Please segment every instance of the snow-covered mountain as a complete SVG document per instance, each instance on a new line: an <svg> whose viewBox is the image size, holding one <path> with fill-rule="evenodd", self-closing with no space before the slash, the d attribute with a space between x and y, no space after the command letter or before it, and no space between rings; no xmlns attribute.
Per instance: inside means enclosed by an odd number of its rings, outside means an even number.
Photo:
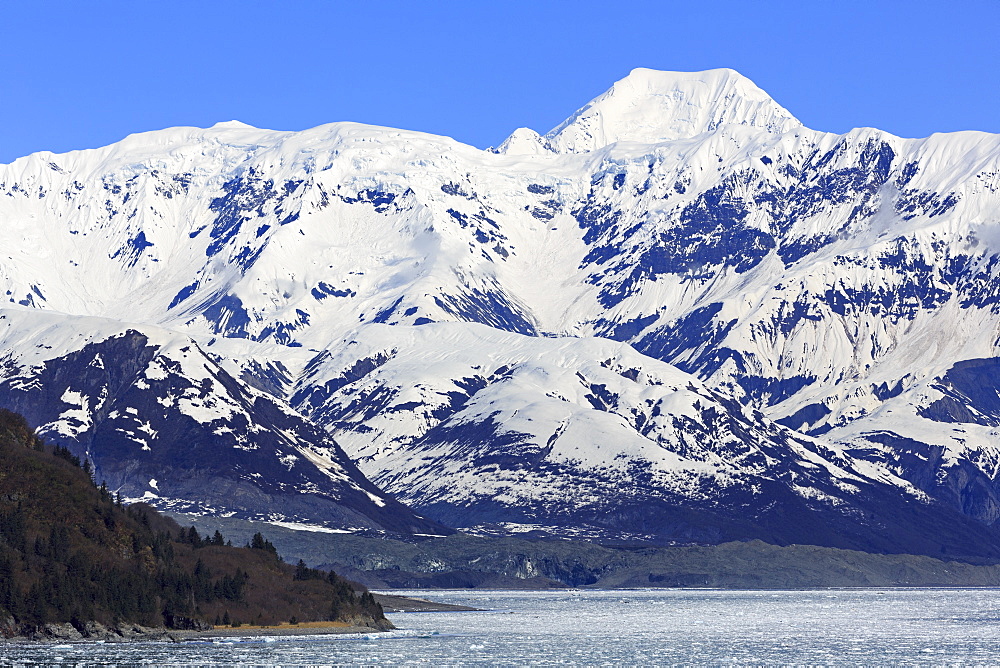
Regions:
<svg viewBox="0 0 1000 668"><path fill-rule="evenodd" d="M45 434L96 464L95 477L132 500L141 500L171 511L221 514L325 528L388 531L396 533L449 533L446 529L413 513L369 482L328 435L275 398L233 377L189 337L151 327L134 328L114 321L41 312L4 310L0 315L0 335L7 350L4 379L0 384L0 403L23 414Z"/></svg>
<svg viewBox="0 0 1000 668"><path fill-rule="evenodd" d="M765 129L771 133L780 133L802 127L795 118L750 81L732 70L725 69L688 73L663 72L646 69L637 69L544 136L544 140L550 150L560 153L585 153L597 150L616 142L655 144L693 138L706 132L733 125Z"/></svg>
<svg viewBox="0 0 1000 668"><path fill-rule="evenodd" d="M821 542L846 548L882 551L960 549L962 554L987 554L1000 544L982 536L982 526L955 512L936 508L934 521L921 512L929 497L884 467L851 455L844 446L823 442L784 428L752 409L710 390L696 378L668 364L645 357L627 345L599 338L537 338L464 323L436 323L417 327L365 325L312 361L293 392L295 406L329 429L370 478L403 501L448 524L489 532L540 531L549 534L627 539L713 542L760 537L779 543ZM930 520L935 526L933 538L922 536Z"/></svg>
<svg viewBox="0 0 1000 668"><path fill-rule="evenodd" d="M81 349L46 343L75 331L95 345L125 333L191 343L155 344L173 361L186 344L259 401L269 401L313 431L297 447L326 451L331 436L371 479L425 515L461 526L528 526L676 539L761 535L776 540L835 544L834 535L858 535L851 544L877 549L976 550L959 537L914 547L922 525L984 532L1000 518L996 361L1000 339L1000 136L969 132L905 140L871 128L835 135L807 129L747 79L729 69L690 74L636 70L546 135L520 128L496 150L482 151L442 137L342 122L296 133L259 130L235 122L141 134L99 150L27 156L0 168L0 275L19 334L1 335L10 362L0 398L29 385L46 398L35 414L47 434L89 448L59 428L67 411L93 415L96 404L68 404L64 396L96 396L33 370ZM151 474L167 498L196 498L197 483L178 493L181 476ZM103 470L128 469L140 454L120 450L105 458L94 452ZM871 541L910 511L905 540ZM791 523L768 513L795 507L816 521ZM285 456L276 435L261 450ZM150 389L146 404L155 412L162 389ZM205 374L182 372L194 387ZM260 434L287 428L263 423Z"/></svg>

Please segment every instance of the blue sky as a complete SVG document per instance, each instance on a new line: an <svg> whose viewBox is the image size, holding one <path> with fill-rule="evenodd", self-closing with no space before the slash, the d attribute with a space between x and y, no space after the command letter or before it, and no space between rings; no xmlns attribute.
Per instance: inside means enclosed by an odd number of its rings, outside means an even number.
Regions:
<svg viewBox="0 0 1000 668"><path fill-rule="evenodd" d="M966 129L1000 132L1000 0L906 1L672 1L454 2L187 1L69 2L14 0L0 11L0 164L41 149L58 152L113 143L130 133L179 125L207 126L234 118L259 127L294 131L342 119L448 135L480 147L499 144L517 126L528 126L544 133L637 66L679 71L731 66L749 77L811 128L835 132L871 125L906 137Z"/></svg>

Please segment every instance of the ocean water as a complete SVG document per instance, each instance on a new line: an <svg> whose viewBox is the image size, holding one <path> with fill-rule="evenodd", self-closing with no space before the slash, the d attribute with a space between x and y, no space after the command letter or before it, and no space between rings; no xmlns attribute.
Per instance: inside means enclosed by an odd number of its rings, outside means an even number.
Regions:
<svg viewBox="0 0 1000 668"><path fill-rule="evenodd" d="M756 665L932 665L949 664L1000 665L1000 589L884 589L880 590L747 591L694 590L561 591L418 591L402 593L483 608L482 612L389 614L399 631L383 634L235 639L212 642L0 646L3 665L128 665L151 664L194 665L229 664L276 665Z"/></svg>

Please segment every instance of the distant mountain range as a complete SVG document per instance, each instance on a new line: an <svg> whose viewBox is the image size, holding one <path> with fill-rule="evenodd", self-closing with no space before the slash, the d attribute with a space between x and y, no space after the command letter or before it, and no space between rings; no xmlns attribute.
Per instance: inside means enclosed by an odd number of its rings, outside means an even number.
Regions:
<svg viewBox="0 0 1000 668"><path fill-rule="evenodd" d="M566 536L682 543L753 539L891 552L1000 558L1000 353L1000 136L968 131L906 140L869 128L837 136L808 129L751 82L731 69L682 74L638 69L545 135L519 128L498 148L484 151L436 136L342 122L295 133L260 130L234 122L133 135L110 147L58 155L39 153L0 167L0 283L9 303L0 313L0 404L26 414L44 436L91 460L110 487L163 508L341 530L443 534L453 527L492 533L542 532Z"/></svg>

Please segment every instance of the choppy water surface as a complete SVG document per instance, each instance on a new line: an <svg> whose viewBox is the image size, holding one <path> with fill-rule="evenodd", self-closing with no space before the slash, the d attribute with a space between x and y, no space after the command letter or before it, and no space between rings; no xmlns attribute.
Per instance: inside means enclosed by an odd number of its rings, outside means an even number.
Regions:
<svg viewBox="0 0 1000 668"><path fill-rule="evenodd" d="M1000 590L968 589L903 590L885 589L768 592L684 590L519 592L473 591L407 592L412 595L489 609L483 612L389 614L401 631L363 636L321 636L176 644L162 643L7 646L0 650L4 664L249 664L370 665L431 664L435 665L690 664L1000 664Z"/></svg>

